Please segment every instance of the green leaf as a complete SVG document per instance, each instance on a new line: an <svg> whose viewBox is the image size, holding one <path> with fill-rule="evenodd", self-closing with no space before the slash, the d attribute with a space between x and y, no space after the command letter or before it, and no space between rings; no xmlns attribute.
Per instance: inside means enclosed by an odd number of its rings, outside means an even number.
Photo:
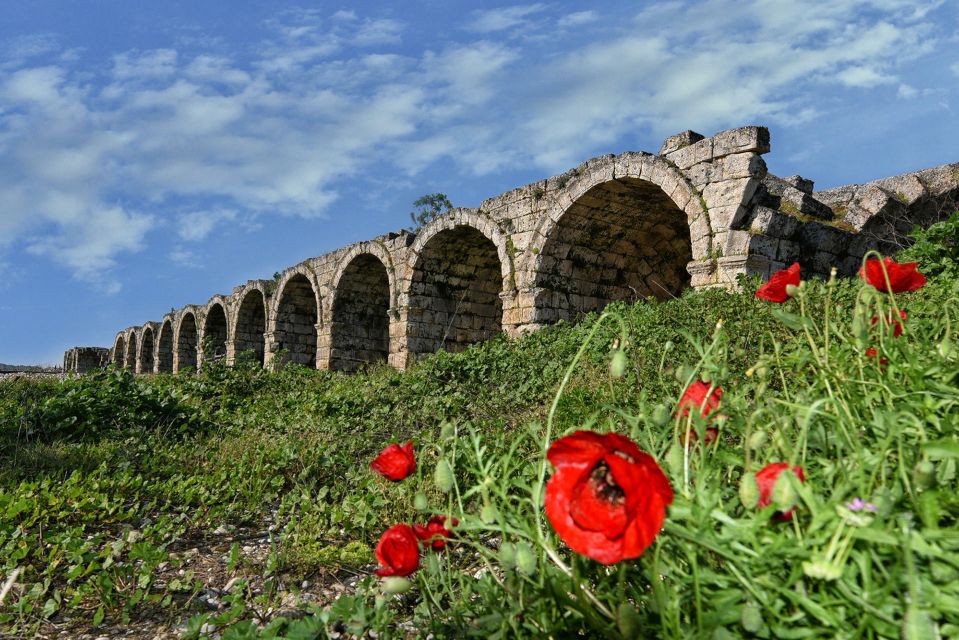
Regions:
<svg viewBox="0 0 959 640"><path fill-rule="evenodd" d="M949 438L926 443L923 446L923 450L929 457L936 458L959 458L959 441Z"/></svg>

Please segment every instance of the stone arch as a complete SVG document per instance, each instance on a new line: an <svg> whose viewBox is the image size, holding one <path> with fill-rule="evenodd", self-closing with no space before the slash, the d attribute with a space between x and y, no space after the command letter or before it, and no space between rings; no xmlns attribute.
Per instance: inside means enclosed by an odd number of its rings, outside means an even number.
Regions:
<svg viewBox="0 0 959 640"><path fill-rule="evenodd" d="M265 358L265 335L267 327L268 305L268 294L263 286L254 284L243 289L234 297L236 306L233 315L233 324L232 333L234 360L243 357L251 357L262 366Z"/></svg>
<svg viewBox="0 0 959 640"><path fill-rule="evenodd" d="M390 310L395 308L394 276L391 259L387 251L373 241L351 248L340 261L332 280L332 303L331 307L329 368L334 370L353 371L366 364L388 361L390 350Z"/></svg>
<svg viewBox="0 0 959 640"><path fill-rule="evenodd" d="M120 368L125 368L126 340L123 331L116 336L111 360L114 365Z"/></svg>
<svg viewBox="0 0 959 640"><path fill-rule="evenodd" d="M155 365L155 347L156 323L148 322L140 329L140 341L136 369L136 373L154 373Z"/></svg>
<svg viewBox="0 0 959 640"><path fill-rule="evenodd" d="M156 355L156 365L155 369L157 373L172 373L174 360L174 332L173 315L167 315L163 320L158 331Z"/></svg>
<svg viewBox="0 0 959 640"><path fill-rule="evenodd" d="M224 296L213 296L208 303L205 310L200 341L201 362L223 360L227 353L229 319L228 308Z"/></svg>
<svg viewBox="0 0 959 640"><path fill-rule="evenodd" d="M551 197L544 219L535 233L530 248L527 281L533 294L534 322L538 324L574 319L581 314L599 310L612 301L641 299L651 296L661 300L677 296L690 285L689 264L708 258L709 229L708 214L693 189L679 173L660 158L643 153L597 159L587 164L579 179Z"/></svg>
<svg viewBox="0 0 959 640"><path fill-rule="evenodd" d="M470 344L490 339L503 330L503 298L513 295L515 287L514 271L506 237L491 220L476 210L460 209L427 224L415 240L411 248L405 286L407 348L411 357L440 350L460 351Z"/></svg>
<svg viewBox="0 0 959 640"><path fill-rule="evenodd" d="M272 349L284 352L283 362L293 362L312 368L317 367L317 347L318 325L321 315L321 303L318 284L314 275L305 265L298 265L284 274L277 286L277 293L274 297L269 320L272 336Z"/></svg>
<svg viewBox="0 0 959 640"><path fill-rule="evenodd" d="M138 351L137 350L138 344L137 333L136 329L131 329L127 331L126 342L126 350L124 358L124 368L128 369L133 372L136 372L137 358Z"/></svg>
<svg viewBox="0 0 959 640"><path fill-rule="evenodd" d="M174 345L174 360L173 367L174 373L188 372L192 373L196 372L198 364L199 332L199 326L197 308L191 305L183 310L178 314L175 330Z"/></svg>

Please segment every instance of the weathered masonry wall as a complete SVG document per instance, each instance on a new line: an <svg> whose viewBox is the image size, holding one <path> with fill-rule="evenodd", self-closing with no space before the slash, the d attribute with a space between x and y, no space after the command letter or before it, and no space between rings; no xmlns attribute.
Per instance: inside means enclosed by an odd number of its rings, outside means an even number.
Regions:
<svg viewBox="0 0 959 640"><path fill-rule="evenodd" d="M669 299L686 288L733 287L739 274L768 275L799 260L805 276L826 276L834 265L846 277L854 274L867 250L894 251L914 225L928 226L959 208L959 163L815 193L812 181L799 176L782 178L769 174L762 156L771 150L768 129L752 126L720 132L708 138L689 130L666 139L657 153L629 152L590 159L571 171L487 199L477 208L458 208L429 222L417 233L391 233L304 261L284 271L276 280L254 280L198 305L186 305L159 320L118 332L106 360L139 373L190 372L212 360L251 360L266 367L290 361L311 367L349 371L381 362L403 369L421 356L441 349L456 351L504 332L512 338L559 320L572 320L616 300ZM63 362L67 370L80 371L104 364L79 348L68 351Z"/></svg>
<svg viewBox="0 0 959 640"><path fill-rule="evenodd" d="M83 373L106 366L110 361L110 349L101 347L75 347L66 351L64 355L63 368L64 372Z"/></svg>

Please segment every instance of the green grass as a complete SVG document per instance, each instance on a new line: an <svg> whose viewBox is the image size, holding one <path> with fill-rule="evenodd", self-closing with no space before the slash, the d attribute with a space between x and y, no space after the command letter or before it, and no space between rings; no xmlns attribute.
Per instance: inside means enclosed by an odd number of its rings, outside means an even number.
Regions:
<svg viewBox="0 0 959 640"><path fill-rule="evenodd" d="M294 368L270 373L248 366L210 368L196 376L137 378L115 369L61 382L21 380L0 385L0 584L16 569L19 584L0 607L0 631L26 637L53 624L85 627L131 622L159 613L173 620L191 619L188 636L210 622L231 637L320 637L335 628L402 636L398 623L411 620L420 635L496 637L801 637L920 637L935 625L943 636L959 633L959 501L956 491L959 358L956 345L959 305L953 279L940 276L918 292L894 300L909 313L905 335L895 340L868 325L893 302L851 281L806 284L801 299L778 306L753 299L749 282L744 293L694 291L667 303L618 304L577 324L552 327L513 343L500 338L458 354L439 353L404 374L382 367L351 376ZM661 462L677 494L664 530L642 558L609 569L569 554L541 518L538 482L546 443L577 427L624 432ZM426 554L412 591L399 597L379 594L375 578L364 579L355 591L300 622L281 617L257 632L258 614L279 603L282 586L339 567L365 573L380 533L396 522L424 521L430 513L451 513L462 520L459 540L447 554ZM214 538L218 527L256 527L273 522L276 535L266 561L229 563L262 581L263 590L239 593L225 610L209 613L195 605L202 581L190 572L168 579L183 563L183 548ZM706 376L724 388L720 439L711 447L680 448L671 414L687 380ZM742 474L779 460L802 464L807 484L794 487L797 514L790 524L740 504ZM402 483L388 483L368 470L368 462L387 442L416 440L418 473ZM446 495L432 484L433 468L442 459L453 464L457 485ZM857 518L842 506L856 495L879 506L875 515ZM628 356L624 377L610 377L608 361L616 343ZM549 406L580 347L583 351L549 421ZM872 344L889 360L884 368L862 354ZM427 495L429 514L412 508L416 492Z"/></svg>

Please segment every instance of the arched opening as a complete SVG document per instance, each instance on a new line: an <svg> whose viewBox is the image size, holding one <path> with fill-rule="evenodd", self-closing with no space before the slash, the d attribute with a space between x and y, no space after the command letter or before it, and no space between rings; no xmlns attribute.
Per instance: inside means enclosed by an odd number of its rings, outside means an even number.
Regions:
<svg viewBox="0 0 959 640"><path fill-rule="evenodd" d="M689 285L690 277L686 268L692 257L690 234L685 213L656 184L632 178L623 178L596 185L580 197L566 210L551 231L541 251L535 285L540 290L536 299L537 322L573 321L579 315L600 310L612 301L633 301L652 296L662 301L677 296Z"/></svg>
<svg viewBox="0 0 959 640"><path fill-rule="evenodd" d="M148 327L143 330L141 342L139 367L138 369L140 373L153 373L154 369L154 335L152 327Z"/></svg>
<svg viewBox="0 0 959 640"><path fill-rule="evenodd" d="M387 361L389 353L389 322L390 292L388 275L384 264L376 257L370 254L361 254L352 260L343 272L337 285L332 311L330 368L335 370L354 371L366 364Z"/></svg>
<svg viewBox="0 0 959 640"><path fill-rule="evenodd" d="M281 352L282 362L293 362L312 368L316 366L317 325L318 313L315 292L308 278L300 273L288 279L281 293L277 308L276 329L274 334L277 347Z"/></svg>
<svg viewBox="0 0 959 640"><path fill-rule="evenodd" d="M161 326L159 333L157 355L157 373L173 373L173 329L171 320L165 320Z"/></svg>
<svg viewBox="0 0 959 640"><path fill-rule="evenodd" d="M442 349L453 352L463 350L468 345L492 338L500 332L502 327L502 301L499 296L502 288L502 271L497 249L493 242L476 229L466 226L460 226L438 233L427 241L420 252L412 273L409 294L408 323L408 348L411 354L431 353Z"/></svg>
<svg viewBox="0 0 959 640"><path fill-rule="evenodd" d="M124 338L121 336L117 336L113 352L113 359L112 361L115 366L122 368L125 366L125 361L126 347Z"/></svg>
<svg viewBox="0 0 959 640"><path fill-rule="evenodd" d="M262 292L257 289L251 289L243 298L237 313L234 340L236 359L251 357L262 366L264 362L266 321L266 309L265 302Z"/></svg>
<svg viewBox="0 0 959 640"><path fill-rule="evenodd" d="M204 362L218 361L226 357L227 335L227 320L225 310L221 304L216 303L209 306L204 323L203 343Z"/></svg>
<svg viewBox="0 0 959 640"><path fill-rule="evenodd" d="M187 313L181 319L179 329L179 334L176 341L176 372L195 372L197 369L197 356L198 350L197 339L197 325L195 317L193 313Z"/></svg>
<svg viewBox="0 0 959 640"><path fill-rule="evenodd" d="M135 372L137 359L137 338L135 333L131 332L128 337L127 341L126 352L124 360L124 366L125 368Z"/></svg>

